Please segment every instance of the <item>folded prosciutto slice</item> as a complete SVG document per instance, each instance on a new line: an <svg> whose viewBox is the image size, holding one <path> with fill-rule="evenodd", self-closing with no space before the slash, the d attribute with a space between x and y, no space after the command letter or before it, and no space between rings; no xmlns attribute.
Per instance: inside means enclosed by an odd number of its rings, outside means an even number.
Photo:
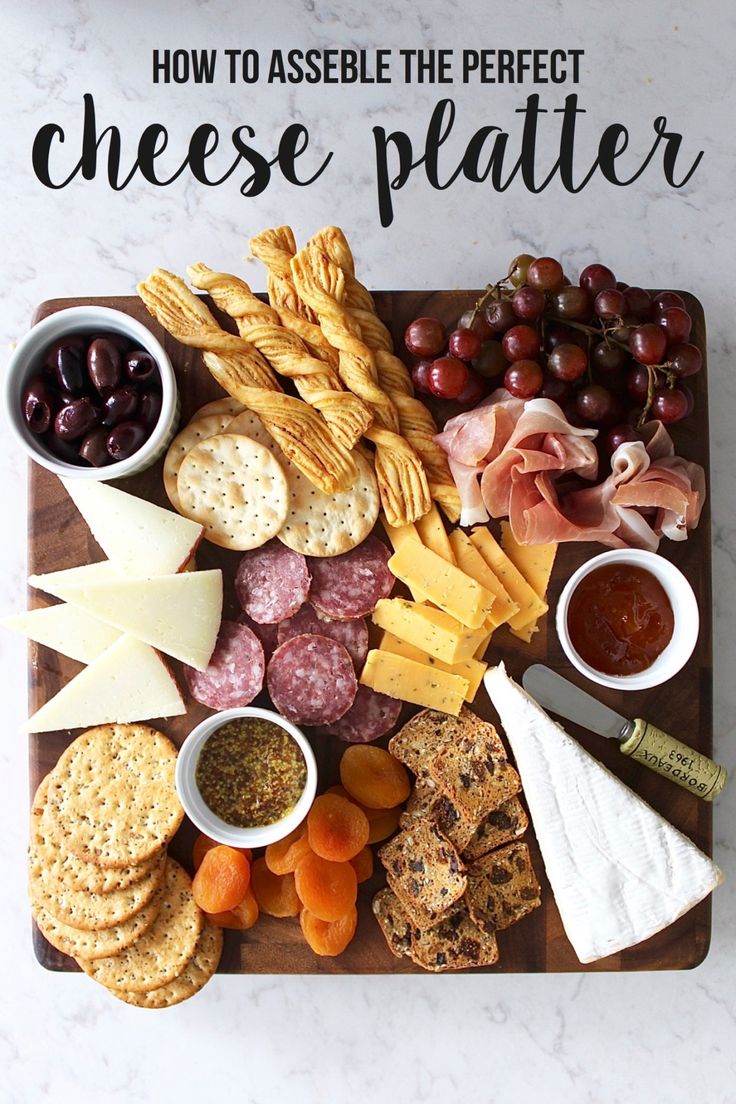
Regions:
<svg viewBox="0 0 736 1104"><path fill-rule="evenodd" d="M661 422L651 422L642 428L642 441L622 443L611 459L611 474L599 484L570 488L569 475L593 482L598 475L597 430L570 425L558 404L546 399L520 400L499 389L475 409L450 419L436 440L446 452L462 503L461 525L469 525L487 520L487 516L508 517L516 540L526 544L587 540L611 546L656 549L662 535L680 541L697 525L705 496L705 482L702 468L675 455L673 442Z"/></svg>

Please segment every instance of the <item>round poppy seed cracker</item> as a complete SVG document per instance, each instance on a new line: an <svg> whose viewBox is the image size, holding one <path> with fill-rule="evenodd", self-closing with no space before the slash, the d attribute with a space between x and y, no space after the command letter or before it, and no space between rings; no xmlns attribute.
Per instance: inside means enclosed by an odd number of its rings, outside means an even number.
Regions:
<svg viewBox="0 0 736 1104"><path fill-rule="evenodd" d="M92 960L117 955L138 940L154 923L163 899L165 885L162 881L152 898L142 910L121 924L96 931L78 929L57 920L43 908L32 903L32 912L38 928L50 944L62 953L78 959Z"/></svg>
<svg viewBox="0 0 736 1104"><path fill-rule="evenodd" d="M371 463L358 448L352 454L358 469L358 477L354 484L346 491L328 495L318 489L287 459L282 460L289 488L289 500L286 520L278 535L281 541L296 552L315 557L332 557L348 551L360 544L374 528L381 507L376 479Z"/></svg>
<svg viewBox="0 0 736 1104"><path fill-rule="evenodd" d="M260 547L279 532L287 516L288 488L282 468L270 449L248 437L236 434L224 433L209 438L191 449L182 462L176 483L183 514L204 526L206 539L222 547L242 551Z"/></svg>
<svg viewBox="0 0 736 1104"><path fill-rule="evenodd" d="M153 923L135 942L115 956L85 960L81 955L78 959L79 965L88 975L108 988L144 993L167 984L180 975L192 958L204 925L204 915L193 899L191 879L181 866L168 858L160 909Z"/></svg>
<svg viewBox="0 0 736 1104"><path fill-rule="evenodd" d="M83 732L62 755L49 777L47 807L61 834L60 847L102 867L129 867L145 861L166 846L185 816L175 788L176 748L168 738L151 727L140 724L105 724Z"/></svg>
<svg viewBox="0 0 736 1104"><path fill-rule="evenodd" d="M126 1003L137 1007L148 1008L165 1008L178 1004L199 992L215 973L221 956L224 939L222 929L211 923L206 921L196 946L193 957L178 976L161 987L141 993L115 988L107 989L110 993Z"/></svg>
<svg viewBox="0 0 736 1104"><path fill-rule="evenodd" d="M227 414L232 418L244 410L243 404L230 396L225 396L207 403L198 409L192 419L192 421L212 415Z"/></svg>
<svg viewBox="0 0 736 1104"><path fill-rule="evenodd" d="M275 454L283 468L283 461L277 446L258 415L249 410L245 409L235 416L228 424L226 428L226 433L246 436L263 445Z"/></svg>
<svg viewBox="0 0 736 1104"><path fill-rule="evenodd" d="M171 503L178 512L183 513L177 490L177 478L182 462L191 449L202 441L222 432L232 419L234 412L229 409L205 412L203 407L185 427L176 435L168 448L164 462L163 473L164 488Z"/></svg>
<svg viewBox="0 0 736 1104"><path fill-rule="evenodd" d="M85 861L64 848L64 836L48 810L46 801L49 781L48 775L39 785L31 808L30 831L30 849L34 850L45 866L45 882L56 891L76 890L94 894L104 894L125 889L146 877L161 863L163 852L154 854L151 858L137 865L123 868L105 868L93 863Z"/></svg>

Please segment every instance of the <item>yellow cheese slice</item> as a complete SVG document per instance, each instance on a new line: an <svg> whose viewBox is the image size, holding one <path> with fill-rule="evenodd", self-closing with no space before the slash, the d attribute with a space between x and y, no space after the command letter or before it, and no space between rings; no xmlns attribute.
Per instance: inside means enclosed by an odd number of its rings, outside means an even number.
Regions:
<svg viewBox="0 0 736 1104"><path fill-rule="evenodd" d="M458 715L468 692L468 681L460 676L444 672L407 658L387 652L374 649L368 653L359 682L380 693L425 707L452 714Z"/></svg>
<svg viewBox="0 0 736 1104"><path fill-rule="evenodd" d="M381 650L393 653L451 674L458 675L468 680L469 685L465 701L472 702L476 694L488 665L473 658L461 661L452 665L445 662L423 652L412 643L400 639L390 632L386 631L382 636L379 646Z"/></svg>
<svg viewBox="0 0 736 1104"><path fill-rule="evenodd" d="M408 523L403 526L394 527L390 525L383 515L382 520L384 529L394 550L398 551L406 541L412 540L416 543L421 543L418 533L413 523ZM423 595L418 591L414 591L410 585L408 586L414 600L419 602L423 601Z"/></svg>
<svg viewBox="0 0 736 1104"><path fill-rule="evenodd" d="M186 707L175 681L165 662L153 648L132 637L123 635L68 683L27 721L24 727L28 732L45 732L86 727L108 723L128 723L185 714Z"/></svg>
<svg viewBox="0 0 736 1104"><path fill-rule="evenodd" d="M484 626L494 602L494 595L474 579L453 564L448 563L435 552L421 544L407 540L394 554L387 565L394 575L425 599L469 628L476 629Z"/></svg>
<svg viewBox="0 0 736 1104"><path fill-rule="evenodd" d="M508 623L512 629L521 629L533 622L547 612L548 606L536 593L505 554L486 527L476 527L471 534L471 541L500 580L510 596L519 606L519 611L510 618Z"/></svg>
<svg viewBox="0 0 736 1104"><path fill-rule="evenodd" d="M458 566L468 575L475 579L494 595L495 600L488 619L488 624L491 629L503 624L518 612L519 606L509 595L501 582L462 529L455 529L450 533L449 538Z"/></svg>
<svg viewBox="0 0 736 1104"><path fill-rule="evenodd" d="M415 523L415 529L422 543L446 561L452 564L456 563L455 557L449 542L446 530L436 504L432 503L431 509Z"/></svg>
<svg viewBox="0 0 736 1104"><path fill-rule="evenodd" d="M491 630L483 639L479 646L474 654L474 658L477 660L483 660L490 644L493 634L493 630Z"/></svg>
<svg viewBox="0 0 736 1104"><path fill-rule="evenodd" d="M84 610L61 602L61 604L38 608L2 620L4 626L62 654L85 664L91 663L121 635L120 631Z"/></svg>
<svg viewBox="0 0 736 1104"><path fill-rule="evenodd" d="M222 606L222 574L219 569L158 576L148 579L129 579L56 587L58 596L96 617L199 670L206 668L214 648L220 625Z"/></svg>
<svg viewBox="0 0 736 1104"><path fill-rule="evenodd" d="M521 573L539 597L545 599L558 547L557 542L540 545L521 545L515 539L508 521L501 521L502 542L503 550L514 565Z"/></svg>
<svg viewBox="0 0 736 1104"><path fill-rule="evenodd" d="M470 630L441 610L422 604L398 598L379 600L372 616L373 622L381 628L412 644L423 652L452 665L472 657L486 634L486 629Z"/></svg>

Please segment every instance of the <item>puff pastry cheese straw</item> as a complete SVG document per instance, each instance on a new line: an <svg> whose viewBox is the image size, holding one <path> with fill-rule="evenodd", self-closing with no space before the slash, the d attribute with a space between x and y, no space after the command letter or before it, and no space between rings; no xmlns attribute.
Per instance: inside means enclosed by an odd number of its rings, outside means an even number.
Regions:
<svg viewBox="0 0 736 1104"><path fill-rule="evenodd" d="M349 489L357 477L357 468L350 454L336 442L319 412L299 399L283 394L269 366L253 346L242 338L223 331L207 308L179 277L162 269L157 269L136 288L148 310L174 338L187 345L203 350L203 360L211 374L231 396L259 415L268 431L286 455L312 483L327 494Z"/></svg>
<svg viewBox="0 0 736 1104"><path fill-rule="evenodd" d="M213 271L203 264L195 264L186 270L192 284L210 295L216 306L236 321L240 335L254 346L280 374L292 379L301 397L321 412L337 442L345 449L351 450L373 421L372 413L359 398L343 388L337 374L323 362L313 356L298 335L282 326L277 312L255 296L246 282L233 275Z"/></svg>

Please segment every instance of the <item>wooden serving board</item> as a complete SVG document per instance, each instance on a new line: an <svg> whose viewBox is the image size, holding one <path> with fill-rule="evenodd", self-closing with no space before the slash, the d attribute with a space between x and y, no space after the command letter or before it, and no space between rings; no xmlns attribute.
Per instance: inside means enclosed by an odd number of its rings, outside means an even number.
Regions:
<svg viewBox="0 0 736 1104"><path fill-rule="evenodd" d="M581 966L565 936L531 827L526 836L542 887L542 907L499 936L500 961L489 972L621 971L692 968L705 958L710 942L711 910L710 897L664 931L637 946L588 966ZM707 502L697 530L682 544L663 540L659 551L685 573L694 588L701 614L700 638L692 658L675 679L660 687L635 693L592 688L605 703L628 717L643 716L706 754L712 754L711 573L710 510ZM408 959L391 956L370 910L371 897L384 881L379 863L372 880L359 887L359 934L338 958L317 958L305 944L297 920L261 917L255 927L244 933L228 931L220 971L236 973L421 973ZM29 572L42 573L102 558L102 554L56 476L31 463L29 505ZM570 731L592 753L708 854L712 853L712 807L619 753L614 743L571 726ZM560 545L548 595L550 609L531 645L524 645L502 627L494 636L487 659L504 660L511 675L519 681L528 664L543 661L580 685L585 681L568 665L554 631L553 612L564 582L578 566L603 548L591 543ZM105 305L125 312L151 327L163 343L177 371L182 401L182 425L205 402L223 394L202 366L199 353L178 344L152 321L137 297L55 299L39 306L33 322L66 307L83 304ZM451 324L477 299L477 292L382 292L375 295L378 312L392 331L399 350L406 325L417 316L434 315ZM29 708L33 712L79 670L79 665L42 646L29 645ZM705 369L689 381L695 396L695 413L672 433L679 453L701 464L709 476L707 386ZM63 732L30 736L30 778L31 794L77 733ZM225 616L238 613L232 582L239 555L204 542L197 556L200 568L223 567L225 583ZM316 732L313 737L322 789L338 781L337 765L346 744ZM120 484L128 491L166 506L160 464ZM193 701L187 716L153 723L180 745L187 734L210 711ZM53 949L34 927L34 947L41 965L52 970L76 970L75 962ZM191 870L192 825L185 822L173 843L171 853ZM705 328L701 303L683 292L694 325L692 339L705 351ZM489 720L497 720L482 686L471 708ZM29 607L46 603L44 595L30 590ZM264 694L254 704L267 704Z"/></svg>

